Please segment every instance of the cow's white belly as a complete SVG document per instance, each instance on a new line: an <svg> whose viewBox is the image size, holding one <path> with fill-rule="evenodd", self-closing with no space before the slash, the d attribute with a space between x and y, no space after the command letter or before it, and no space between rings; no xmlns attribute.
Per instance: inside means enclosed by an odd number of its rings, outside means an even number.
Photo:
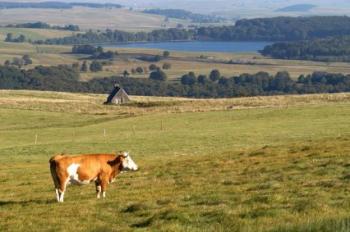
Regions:
<svg viewBox="0 0 350 232"><path fill-rule="evenodd" d="M96 178L91 179L87 180L81 180L77 172L80 165L81 164L77 164L73 163L74 164L69 165L67 169L68 175L69 175L68 184L72 184L81 185L92 183L91 182L96 180Z"/></svg>

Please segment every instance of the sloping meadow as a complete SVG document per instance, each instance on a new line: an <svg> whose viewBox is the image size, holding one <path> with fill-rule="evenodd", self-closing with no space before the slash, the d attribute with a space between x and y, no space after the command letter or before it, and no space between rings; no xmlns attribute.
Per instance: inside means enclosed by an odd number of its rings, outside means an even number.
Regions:
<svg viewBox="0 0 350 232"><path fill-rule="evenodd" d="M303 97L250 98L246 99L208 100L169 99L134 97L135 103L125 106L101 106L104 96L22 91L3 91L0 95L0 186L0 229L4 231L159 231L348 231L350 227L349 206L350 154L350 103L347 95L316 95ZM63 152L69 154L101 152L114 152L127 149L140 168L138 172L122 173L107 191L107 198L103 200L95 199L94 185L68 187L65 202L61 204L56 203L53 186L48 167L48 159L54 154Z"/></svg>

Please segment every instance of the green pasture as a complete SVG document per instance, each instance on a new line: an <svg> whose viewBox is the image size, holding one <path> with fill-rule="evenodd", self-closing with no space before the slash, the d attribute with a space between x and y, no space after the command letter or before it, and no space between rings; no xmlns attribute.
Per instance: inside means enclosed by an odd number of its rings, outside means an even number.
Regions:
<svg viewBox="0 0 350 232"><path fill-rule="evenodd" d="M142 104L133 104L126 106L101 106L105 96L95 95L61 94L45 92L6 91L0 93L0 202L0 231L207 231L350 231L350 199L349 195L350 165L350 104L349 100L329 101L319 99L317 103L305 100L303 105L262 106L258 108L218 109L215 104L232 104L231 100L186 101L173 99L169 101L147 99L149 107L141 108ZM139 171L132 173L122 173L107 191L107 198L102 200L95 199L94 185L80 186L69 186L64 204L56 204L52 181L49 173L48 160L52 155L63 152L69 154L103 152L113 152L127 149L140 167ZM195 109L196 103L203 106L201 110L191 112L188 107L192 104ZM133 98L142 103L146 98ZM253 98L236 101L253 101Z"/></svg>

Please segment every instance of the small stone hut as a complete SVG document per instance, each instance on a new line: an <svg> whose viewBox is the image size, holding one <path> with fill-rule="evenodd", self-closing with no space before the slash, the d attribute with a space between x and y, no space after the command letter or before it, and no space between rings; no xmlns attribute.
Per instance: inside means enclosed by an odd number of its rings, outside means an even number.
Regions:
<svg viewBox="0 0 350 232"><path fill-rule="evenodd" d="M124 89L122 88L117 84L115 84L114 88L110 94L109 95L106 102L103 104L122 104L130 102L130 99L128 95Z"/></svg>

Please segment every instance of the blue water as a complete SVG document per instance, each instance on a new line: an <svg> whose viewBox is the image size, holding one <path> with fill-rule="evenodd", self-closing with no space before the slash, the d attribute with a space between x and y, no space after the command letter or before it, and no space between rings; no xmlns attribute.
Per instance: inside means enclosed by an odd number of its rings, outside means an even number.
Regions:
<svg viewBox="0 0 350 232"><path fill-rule="evenodd" d="M146 48L166 50L179 51L184 51L205 52L226 52L230 53L239 52L256 52L263 49L266 46L272 44L268 42L232 42L210 41L187 41L185 42L156 42L134 43L127 43L123 44L111 45L105 47L136 48Z"/></svg>

